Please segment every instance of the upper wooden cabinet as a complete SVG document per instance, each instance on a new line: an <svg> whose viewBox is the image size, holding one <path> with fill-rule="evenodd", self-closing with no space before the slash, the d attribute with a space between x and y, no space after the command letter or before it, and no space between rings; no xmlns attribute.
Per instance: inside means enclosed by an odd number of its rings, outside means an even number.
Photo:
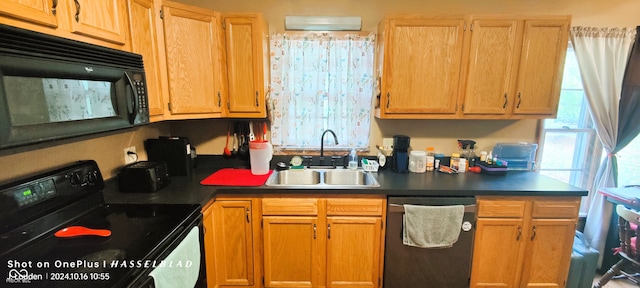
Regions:
<svg viewBox="0 0 640 288"><path fill-rule="evenodd" d="M131 42L131 48L132 52L143 55L147 85L148 100L150 117L163 116L165 109L163 94L161 66L160 60L164 55L164 51L158 41L164 42L162 29L157 29L158 22L161 22L159 15L160 8L159 1L147 0L127 0L129 15Z"/></svg>
<svg viewBox="0 0 640 288"><path fill-rule="evenodd" d="M221 117L224 89L222 67L223 59L220 53L221 25L219 13L209 10L173 2L165 1L162 6L163 27L166 62L166 71L168 79L168 112L167 119L185 119Z"/></svg>
<svg viewBox="0 0 640 288"><path fill-rule="evenodd" d="M90 0L67 0L67 7L69 7L70 16L71 30L74 33L91 37L121 45L125 45L127 26L125 8L123 0L104 0L100 1Z"/></svg>
<svg viewBox="0 0 640 288"><path fill-rule="evenodd" d="M513 113L515 115L542 115L546 117L556 117L568 40L569 22L569 16L564 19L524 19L524 27L519 69Z"/></svg>
<svg viewBox="0 0 640 288"><path fill-rule="evenodd" d="M490 19L476 18L471 23L470 44L466 77L466 88L463 92L463 101L462 112L466 115L481 115L485 114L501 115L506 114L513 97L511 76L513 71L517 37L518 22L514 19Z"/></svg>
<svg viewBox="0 0 640 288"><path fill-rule="evenodd" d="M507 119L556 117L565 56L568 42L570 16L532 16L522 17L500 16L473 16L444 18L410 17L387 17L379 24L377 74L380 78L380 93L376 108L376 116L380 118L431 119Z"/></svg>
<svg viewBox="0 0 640 288"><path fill-rule="evenodd" d="M29 0L31 1L23 0L5 0L0 3L0 15L13 17L22 21L53 28L58 28L58 20L57 16L58 12L58 0Z"/></svg>
<svg viewBox="0 0 640 288"><path fill-rule="evenodd" d="M223 24L226 56L226 71L228 92L225 116L236 118L266 118L266 110L265 95L268 91L269 72L268 65L268 26L261 15L257 13L243 13L241 14L223 14L224 20Z"/></svg>
<svg viewBox="0 0 640 288"><path fill-rule="evenodd" d="M127 16L125 0L106 0L102 1L84 0L5 0L0 2L0 23L49 34L118 49L129 50Z"/></svg>
<svg viewBox="0 0 640 288"><path fill-rule="evenodd" d="M463 17L437 18L397 18L387 17L380 22L378 31L383 36L378 38L378 56L377 75L381 78L380 89L381 95L376 115L382 118L423 118L428 115L436 117L455 117L457 100L465 21Z"/></svg>

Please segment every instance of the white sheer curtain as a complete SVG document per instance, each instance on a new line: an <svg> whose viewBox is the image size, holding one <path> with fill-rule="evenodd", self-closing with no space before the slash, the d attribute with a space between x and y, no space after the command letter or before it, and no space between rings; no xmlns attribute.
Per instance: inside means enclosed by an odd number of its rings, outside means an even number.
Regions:
<svg viewBox="0 0 640 288"><path fill-rule="evenodd" d="M271 139L274 146L294 149L319 147L322 132L327 129L333 130L337 135L341 147L369 148L371 104L373 89L374 47L375 34L364 35L349 33L294 32L273 34L271 38L271 86L270 97Z"/></svg>
<svg viewBox="0 0 640 288"><path fill-rule="evenodd" d="M604 187L615 187L612 165L615 165L615 155L611 154L616 146L618 127L619 104L623 79L626 65L635 35L635 28L612 28L572 27L570 34L571 40L576 53L585 91L596 132L608 155L602 163L597 173L596 178L587 198L589 208L584 233L590 244L600 252L599 266L602 261L603 254L609 251L603 251L611 217L613 206L605 200L598 190Z"/></svg>

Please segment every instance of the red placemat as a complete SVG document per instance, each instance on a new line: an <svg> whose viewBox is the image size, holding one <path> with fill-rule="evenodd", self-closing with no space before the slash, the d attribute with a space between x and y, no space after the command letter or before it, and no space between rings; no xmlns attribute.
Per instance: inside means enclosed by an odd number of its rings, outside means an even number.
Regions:
<svg viewBox="0 0 640 288"><path fill-rule="evenodd" d="M200 184L205 185L232 186L260 186L264 184L273 171L271 169L266 175L252 175L250 169L246 169L224 168L212 174L200 182Z"/></svg>

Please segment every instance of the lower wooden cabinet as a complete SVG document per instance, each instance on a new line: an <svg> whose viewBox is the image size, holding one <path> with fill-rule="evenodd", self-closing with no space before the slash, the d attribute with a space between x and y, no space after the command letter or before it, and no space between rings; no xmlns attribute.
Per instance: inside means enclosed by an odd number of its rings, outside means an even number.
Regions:
<svg viewBox="0 0 640 288"><path fill-rule="evenodd" d="M259 207L259 200L253 199L217 199L204 208L203 216L205 235L204 240L208 287L261 287L261 280L257 280L261 275L258 257L259 253L255 232L260 228L258 213L253 212L253 207Z"/></svg>
<svg viewBox="0 0 640 288"><path fill-rule="evenodd" d="M262 203L263 219L265 287L380 287L381 279L384 230L382 224L386 199L332 198L263 198Z"/></svg>
<svg viewBox="0 0 640 288"><path fill-rule="evenodd" d="M578 197L570 198L562 197L478 197L477 204L478 209L471 281L470 287L565 287L567 278L580 201Z"/></svg>
<svg viewBox="0 0 640 288"><path fill-rule="evenodd" d="M298 196L292 195L278 197L274 195L243 197L222 195L213 200L203 210L208 287L381 287L382 280L386 208L386 199L377 197ZM482 196L477 198L477 219L470 287L565 287L580 202L580 197L514 197Z"/></svg>

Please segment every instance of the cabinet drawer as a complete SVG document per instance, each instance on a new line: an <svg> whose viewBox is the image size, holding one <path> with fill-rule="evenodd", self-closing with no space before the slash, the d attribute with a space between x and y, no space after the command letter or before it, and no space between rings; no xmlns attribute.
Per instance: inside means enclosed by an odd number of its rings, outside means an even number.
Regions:
<svg viewBox="0 0 640 288"><path fill-rule="evenodd" d="M579 201L533 201L531 216L534 218L577 218L579 211Z"/></svg>
<svg viewBox="0 0 640 288"><path fill-rule="evenodd" d="M384 202L382 199L327 199L327 215L332 216L381 216L383 212Z"/></svg>
<svg viewBox="0 0 640 288"><path fill-rule="evenodd" d="M477 204L478 208L478 217L496 217L500 218L515 217L520 218L524 216L525 206L525 201L515 200L478 200Z"/></svg>
<svg viewBox="0 0 640 288"><path fill-rule="evenodd" d="M262 200L262 215L318 215L318 200L314 198L266 198Z"/></svg>

